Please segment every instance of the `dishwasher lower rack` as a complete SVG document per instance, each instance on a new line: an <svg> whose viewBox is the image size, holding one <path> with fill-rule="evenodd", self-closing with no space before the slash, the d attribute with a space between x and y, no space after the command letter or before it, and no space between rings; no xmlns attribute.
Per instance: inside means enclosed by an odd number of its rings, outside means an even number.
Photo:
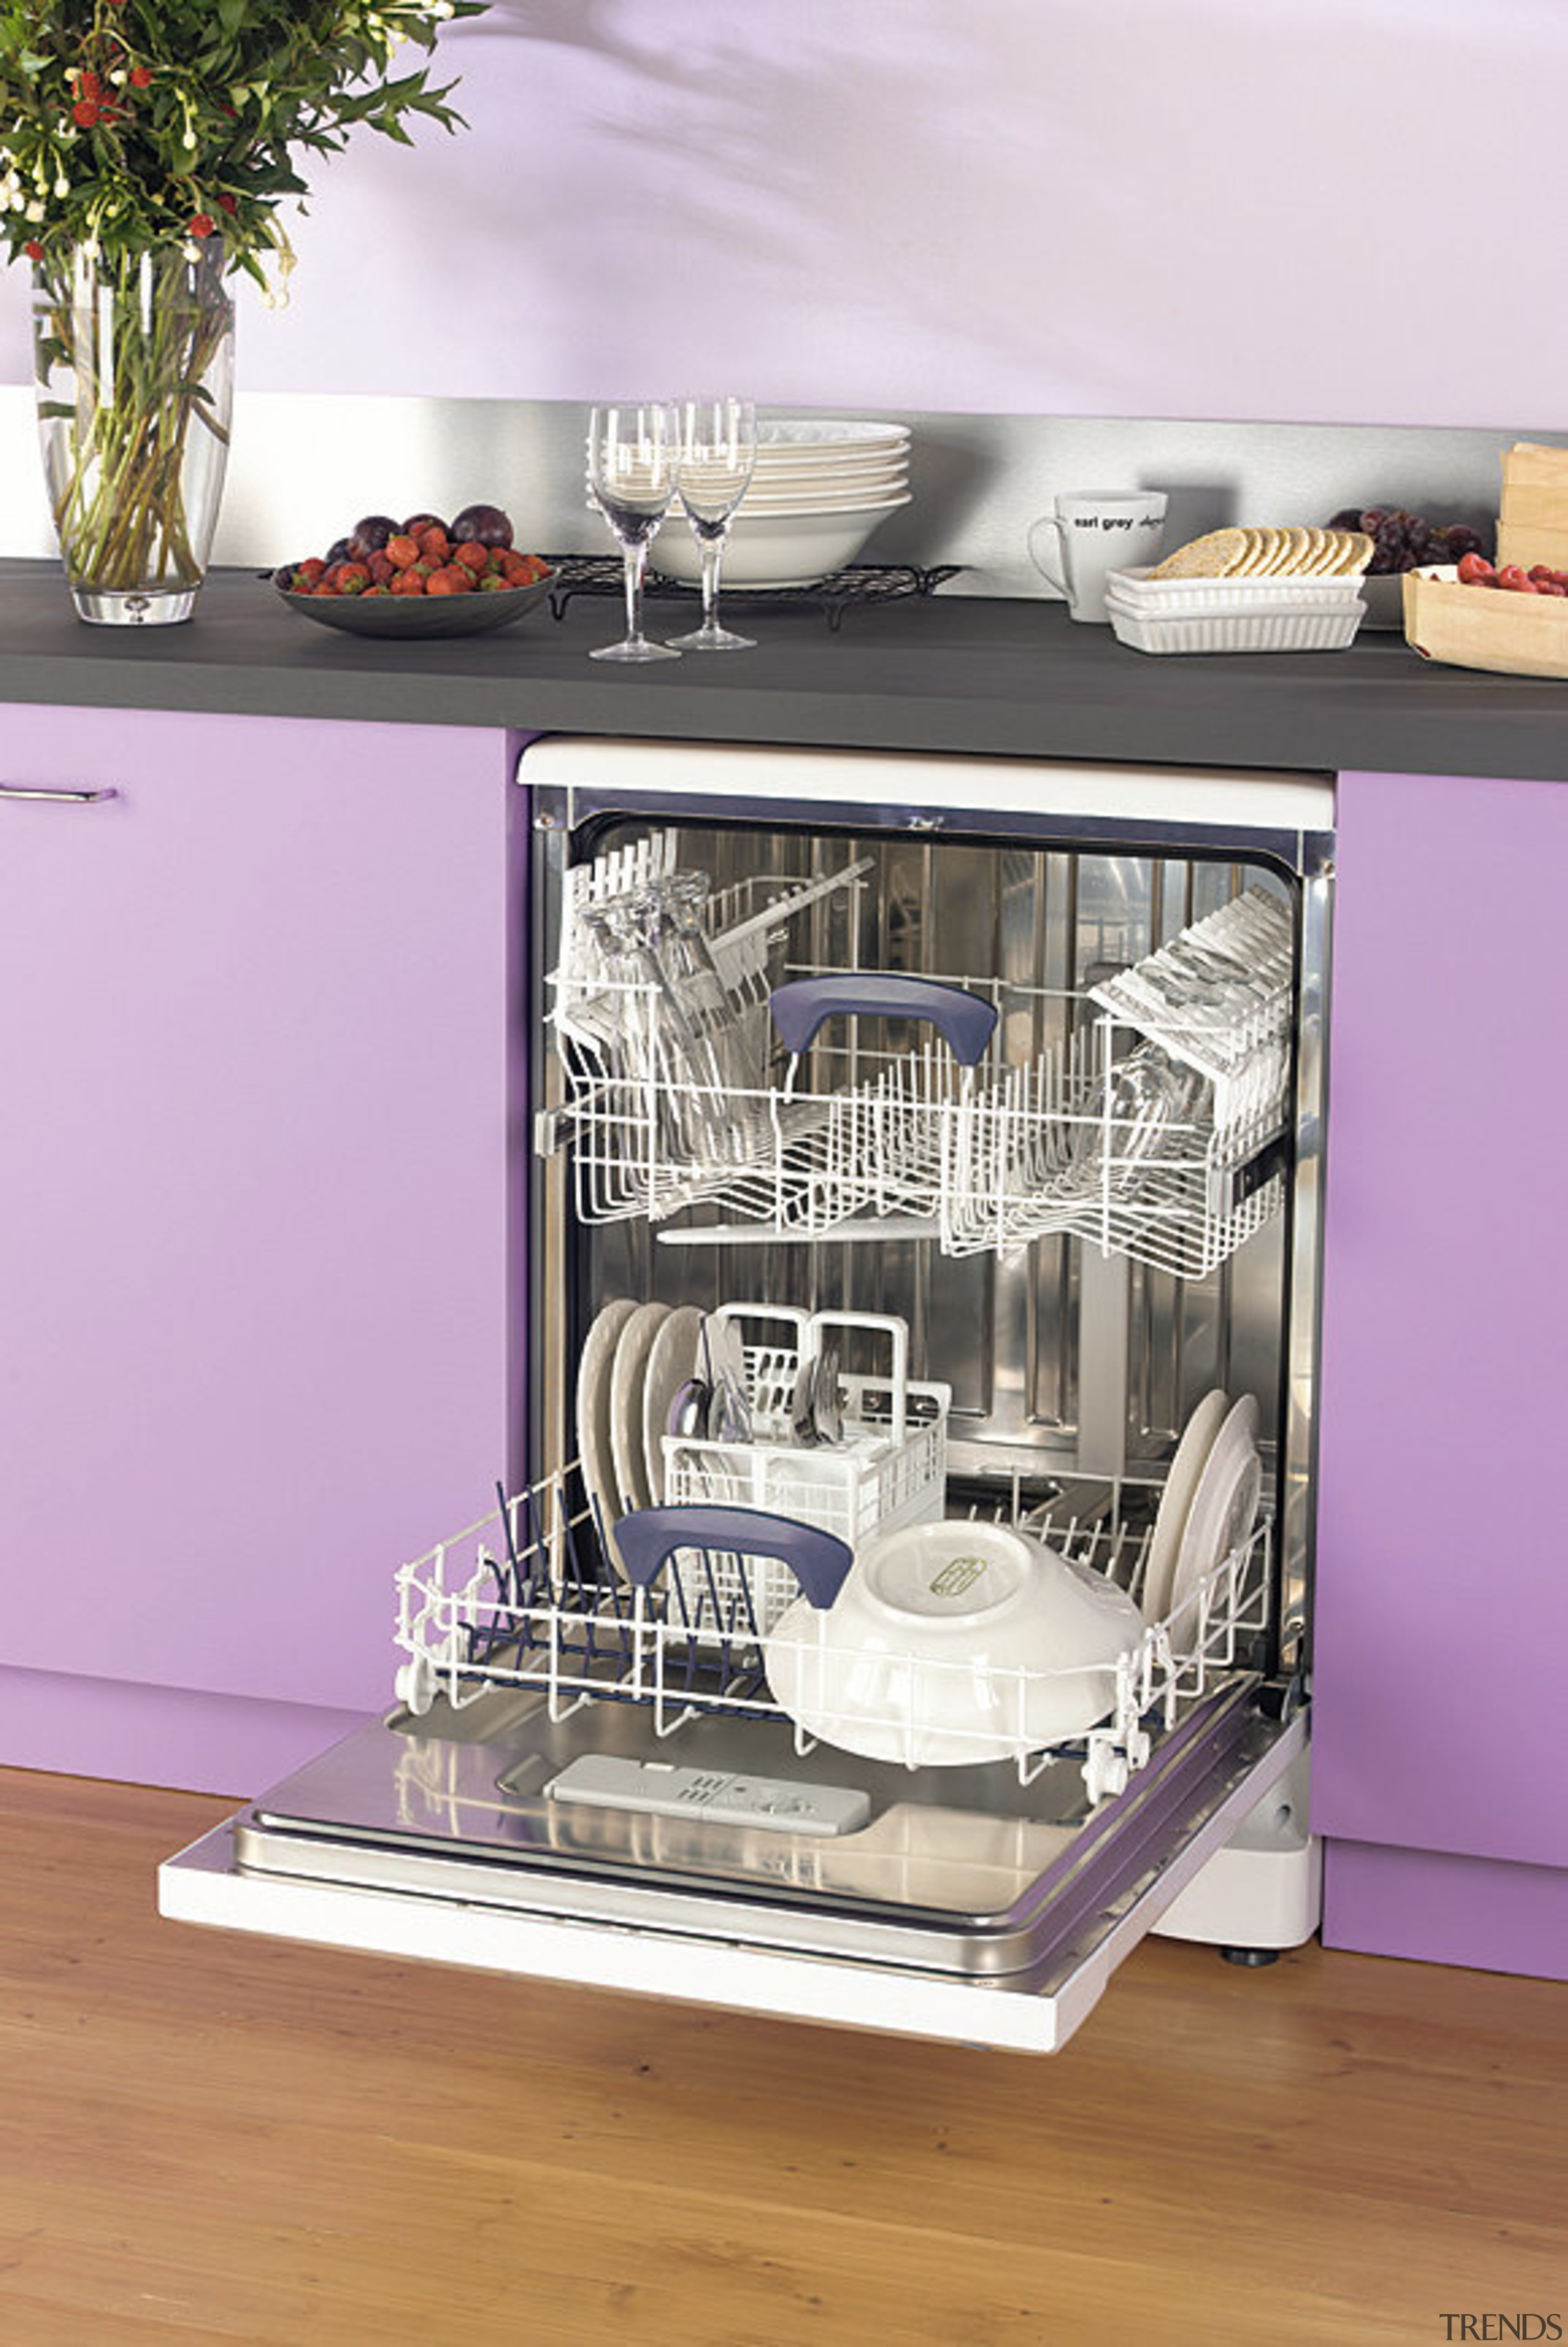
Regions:
<svg viewBox="0 0 1568 2347"><path fill-rule="evenodd" d="M500 1503L492 1513L397 1571L397 1698L418 1717L439 1696L458 1711L497 1687L543 1693L553 1725L589 1704L644 1706L660 1738L675 1737L688 1722L713 1713L781 1723L792 1728L798 1755L834 1737L807 1734L773 1696L766 1660L784 1636L809 1667L819 1615L796 1637L759 1628L747 1573L733 1572L733 1560L686 1551L653 1587L634 1587L606 1566L600 1529L574 1463ZM1271 1532L1266 1517L1107 1673L1105 1715L1087 1731L1051 1747L1014 1734L1003 1752L1026 1785L1064 1750L1079 1754L1091 1801L1118 1794L1194 1704L1253 1662L1269 1617ZM1111 1515L1092 1524L1050 1523L1050 1545L1137 1596L1147 1563L1151 1532L1122 1518L1135 1487L1120 1487ZM988 1664L985 1692L992 1721L1024 1718L1027 1686L1041 1675ZM883 1755L913 1769L932 1759L928 1730L924 1747ZM968 1760L964 1729L943 1729L949 1763ZM994 1725L971 1757L978 1762L999 1758ZM921 1663L920 1669L963 1673L973 1685L973 1665ZM1012 1522L1017 1507L996 1512Z"/></svg>
<svg viewBox="0 0 1568 2347"><path fill-rule="evenodd" d="M645 1218L672 1245L879 1238L895 1231L933 1238L943 1254L1015 1255L1037 1238L1062 1233L1186 1279L1206 1277L1279 1210L1283 1200L1292 996L1290 917L1278 900L1249 890L1106 983L1081 995L964 975L827 970L790 954L794 916L837 888L858 887L861 865L786 893L709 937L712 971L686 1002L595 955L587 929L595 893L610 907L636 895L620 865L584 866L571 952L557 975L556 1033L564 1098L538 1122L540 1153L570 1146L576 1215L586 1225ZM774 1023L788 994L814 998L798 1050L786 1051ZM711 913L726 921L740 905L723 898Z"/></svg>

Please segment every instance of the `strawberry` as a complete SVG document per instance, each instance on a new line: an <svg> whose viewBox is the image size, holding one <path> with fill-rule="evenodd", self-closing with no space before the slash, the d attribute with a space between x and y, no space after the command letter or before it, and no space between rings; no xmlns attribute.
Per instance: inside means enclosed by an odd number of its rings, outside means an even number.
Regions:
<svg viewBox="0 0 1568 2347"><path fill-rule="evenodd" d="M347 562L337 566L337 589L341 594L360 594L371 583L370 575L363 564Z"/></svg>
<svg viewBox="0 0 1568 2347"><path fill-rule="evenodd" d="M449 542L445 529L437 524L416 534L420 553L436 565L445 564L449 551Z"/></svg>
<svg viewBox="0 0 1568 2347"><path fill-rule="evenodd" d="M373 584L385 585L395 575L395 566L384 552L377 551L371 555L366 565Z"/></svg>
<svg viewBox="0 0 1568 2347"><path fill-rule="evenodd" d="M386 557L395 569L403 570L418 560L419 549L415 538L400 532L389 538L384 550Z"/></svg>
<svg viewBox="0 0 1568 2347"><path fill-rule="evenodd" d="M489 565L489 550L473 541L465 541L457 546L453 555L453 561L477 576L483 573Z"/></svg>
<svg viewBox="0 0 1568 2347"><path fill-rule="evenodd" d="M428 579L426 591L431 595L471 592L473 583L467 570L455 563L434 570Z"/></svg>
<svg viewBox="0 0 1568 2347"><path fill-rule="evenodd" d="M422 595L425 590L425 580L417 569L413 568L406 568L395 573L389 590L395 596Z"/></svg>

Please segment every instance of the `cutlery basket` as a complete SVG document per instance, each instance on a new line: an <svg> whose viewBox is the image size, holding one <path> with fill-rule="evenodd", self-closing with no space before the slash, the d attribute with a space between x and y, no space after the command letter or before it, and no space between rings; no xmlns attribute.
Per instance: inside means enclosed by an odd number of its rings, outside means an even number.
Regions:
<svg viewBox="0 0 1568 2347"><path fill-rule="evenodd" d="M722 1307L712 1318L738 1327L754 1432L747 1444L666 1434L663 1443L666 1500L670 1505L702 1503L747 1508L822 1529L855 1549L873 1534L941 1517L945 1501L949 1386L908 1379L908 1324L894 1316L850 1312L817 1313L743 1301ZM704 1560L679 1554L672 1564L694 1627L710 1635L728 1618L743 1576L758 1632L764 1635L798 1593L793 1573L777 1561L710 1555ZM805 1445L793 1437L794 1404L800 1376L821 1361L828 1344L888 1357L886 1372L854 1368L840 1374L844 1432L837 1442Z"/></svg>

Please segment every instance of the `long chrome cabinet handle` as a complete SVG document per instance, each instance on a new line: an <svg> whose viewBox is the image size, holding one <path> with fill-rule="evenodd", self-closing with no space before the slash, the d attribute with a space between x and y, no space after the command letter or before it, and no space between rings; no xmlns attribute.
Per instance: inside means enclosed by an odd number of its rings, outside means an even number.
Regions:
<svg viewBox="0 0 1568 2347"><path fill-rule="evenodd" d="M118 794L117 788L72 789L0 784L0 798L86 805L116 798Z"/></svg>

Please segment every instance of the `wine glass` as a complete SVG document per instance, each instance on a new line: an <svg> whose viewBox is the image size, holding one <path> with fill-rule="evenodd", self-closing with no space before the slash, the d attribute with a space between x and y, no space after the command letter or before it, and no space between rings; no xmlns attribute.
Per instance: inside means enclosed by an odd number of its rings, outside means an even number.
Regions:
<svg viewBox="0 0 1568 2347"><path fill-rule="evenodd" d="M590 658L641 662L680 656L673 650L648 640L642 632L641 613L647 548L668 508L677 483L680 465L680 418L673 402L596 405L590 412L589 437L589 487L623 549L628 634L619 642L592 650Z"/></svg>
<svg viewBox="0 0 1568 2347"><path fill-rule="evenodd" d="M752 402L731 397L685 400L680 406L681 456L679 494L701 550L703 618L698 630L669 641L674 648L702 651L753 648L753 641L720 626L717 614L720 576L725 543L733 518L752 477L756 458L756 416Z"/></svg>

